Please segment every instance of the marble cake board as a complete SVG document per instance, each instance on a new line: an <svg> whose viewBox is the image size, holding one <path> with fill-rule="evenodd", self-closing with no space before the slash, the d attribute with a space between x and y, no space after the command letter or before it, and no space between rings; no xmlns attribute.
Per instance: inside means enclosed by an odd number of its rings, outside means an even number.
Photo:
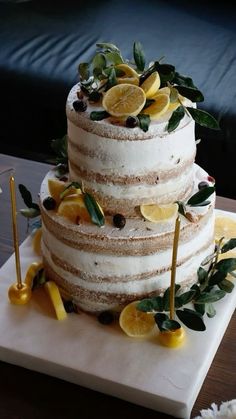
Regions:
<svg viewBox="0 0 236 419"><path fill-rule="evenodd" d="M46 374L144 406L179 418L189 418L194 403L236 306L236 288L222 300L215 304L217 315L211 319L206 318L207 331L197 333L186 328L187 334L186 344L180 349L171 349L162 347L158 344L156 335L148 340L138 340L127 337L117 326L101 326L94 317L86 314L70 314L64 321L57 321L53 313L50 309L50 305L43 296L43 289L39 291L27 306L16 306L9 303L7 296L8 288L16 279L14 255L12 256L0 270L0 360ZM32 238L28 237L20 248L22 275L23 279L28 265L37 259L33 252L31 244ZM220 212L229 215L236 219L236 214Z"/></svg>

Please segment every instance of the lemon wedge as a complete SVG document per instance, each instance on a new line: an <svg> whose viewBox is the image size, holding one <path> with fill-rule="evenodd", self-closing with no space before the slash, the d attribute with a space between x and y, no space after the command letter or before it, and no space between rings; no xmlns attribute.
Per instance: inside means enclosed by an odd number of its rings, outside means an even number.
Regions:
<svg viewBox="0 0 236 419"><path fill-rule="evenodd" d="M177 217L178 211L178 204L176 203L172 203L174 204L162 205L151 204L145 205L141 205L140 208L141 213L146 220L150 221L155 223L168 221Z"/></svg>
<svg viewBox="0 0 236 419"><path fill-rule="evenodd" d="M175 348L180 346L184 343L186 334L184 329L185 328L181 327L175 330L161 331L158 336L158 339L160 343L164 346L172 348Z"/></svg>
<svg viewBox="0 0 236 419"><path fill-rule="evenodd" d="M148 336L152 333L155 326L156 325L154 317L152 314L139 311L136 307L139 301L134 301L126 306L122 311L119 318L119 323L121 328L128 336L132 337L143 338Z"/></svg>
<svg viewBox="0 0 236 419"><path fill-rule="evenodd" d="M151 74L143 83L142 83L140 87L144 90L147 99L148 98L152 98L158 90L160 86L160 77L158 72L156 71L152 73Z"/></svg>
<svg viewBox="0 0 236 419"><path fill-rule="evenodd" d="M58 208L58 214L65 217L74 223L78 223L80 219L86 221L90 221L90 216L85 204L83 194L79 195L76 194L65 197L61 202Z"/></svg>
<svg viewBox="0 0 236 419"><path fill-rule="evenodd" d="M138 86L139 84L139 76L138 74L133 68L126 64L123 63L118 65L117 64L116 68L122 70L124 73L124 75L119 77L117 77L117 80L118 84L126 83L131 84Z"/></svg>
<svg viewBox="0 0 236 419"><path fill-rule="evenodd" d="M156 95L153 98L155 101L149 106L142 111L142 113L147 114L150 116L151 120L157 120L168 110L170 103L170 99L169 94L163 93L161 94Z"/></svg>
<svg viewBox="0 0 236 419"><path fill-rule="evenodd" d="M39 262L32 262L30 266L28 268L26 272L24 283L25 282L31 289L33 285L33 281L35 277L38 273L44 267L42 262L41 261Z"/></svg>
<svg viewBox="0 0 236 419"><path fill-rule="evenodd" d="M130 116L135 116L139 114L145 104L146 100L145 94L143 90L139 87L135 85L125 83L116 85L109 89L104 95L102 104L105 110L111 115L115 117L122 118Z"/></svg>
<svg viewBox="0 0 236 419"><path fill-rule="evenodd" d="M33 236L33 240L32 244L34 252L39 256L41 256L41 241L42 233L42 229L40 226L35 232Z"/></svg>
<svg viewBox="0 0 236 419"><path fill-rule="evenodd" d="M54 308L56 315L56 316L58 320L62 320L66 318L67 316L64 306L58 287L54 281L48 281L44 284L44 288L50 299Z"/></svg>
<svg viewBox="0 0 236 419"><path fill-rule="evenodd" d="M215 222L215 236L216 240L218 240L222 237L225 237L225 239L236 238L236 220L235 220L232 218L224 216L217 216Z"/></svg>
<svg viewBox="0 0 236 419"><path fill-rule="evenodd" d="M66 183L57 179L53 178L49 178L48 181L48 186L49 192L52 198L54 198L57 204L58 205L61 201L61 196L60 198L61 193L65 191L65 196L67 195L78 194L82 194L81 190L73 187L69 188L66 192L65 190L69 183L68 182Z"/></svg>

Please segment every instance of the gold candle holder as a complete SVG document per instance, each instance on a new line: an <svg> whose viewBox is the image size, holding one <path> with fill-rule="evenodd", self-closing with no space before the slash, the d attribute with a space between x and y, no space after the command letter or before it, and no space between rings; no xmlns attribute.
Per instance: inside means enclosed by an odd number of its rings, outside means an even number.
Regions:
<svg viewBox="0 0 236 419"><path fill-rule="evenodd" d="M31 288L26 284L22 282L21 275L20 257L19 252L19 243L18 238L17 219L16 201L15 186L15 182L14 177L12 174L10 177L10 186L11 206L12 218L13 236L15 255L16 274L17 278L17 282L11 285L8 291L8 296L11 303L21 305L26 304L30 300L31 296Z"/></svg>
<svg viewBox="0 0 236 419"><path fill-rule="evenodd" d="M171 275L170 296L170 319L172 320L174 319L175 309L175 283L176 271L177 257L178 247L180 228L180 217L178 216L175 223L174 241L173 245L172 260Z"/></svg>

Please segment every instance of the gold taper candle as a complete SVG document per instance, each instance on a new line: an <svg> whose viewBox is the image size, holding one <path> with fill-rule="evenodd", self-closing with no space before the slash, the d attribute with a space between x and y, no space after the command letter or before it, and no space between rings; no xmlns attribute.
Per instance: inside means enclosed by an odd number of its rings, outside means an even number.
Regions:
<svg viewBox="0 0 236 419"><path fill-rule="evenodd" d="M12 217L13 237L14 242L15 258L16 267L17 281L17 285L19 289L22 288L21 271L20 261L19 250L18 231L17 226L17 215L16 204L15 183L14 176L10 176L10 189L11 201Z"/></svg>
<svg viewBox="0 0 236 419"><path fill-rule="evenodd" d="M15 284L11 285L8 291L8 296L10 301L14 304L21 305L26 304L30 300L31 296L31 289L26 283L22 283L21 276L21 268L20 264L19 245L18 237L17 220L16 199L15 188L15 183L14 176L10 175L10 189L11 201L12 217L13 235L15 255L16 273L17 277L17 281Z"/></svg>
<svg viewBox="0 0 236 419"><path fill-rule="evenodd" d="M175 223L175 227L174 238L172 256L171 278L170 295L170 319L172 320L174 319L175 307L175 283L176 271L177 257L178 247L180 228L180 217L178 216Z"/></svg>

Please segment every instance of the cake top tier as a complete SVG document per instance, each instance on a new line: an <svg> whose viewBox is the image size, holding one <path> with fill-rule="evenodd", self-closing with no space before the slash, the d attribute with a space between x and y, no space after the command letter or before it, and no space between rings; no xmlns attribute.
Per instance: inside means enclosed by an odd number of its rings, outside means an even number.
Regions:
<svg viewBox="0 0 236 419"><path fill-rule="evenodd" d="M167 134L187 124L190 119L194 119L196 123L214 129L219 129L218 122L207 112L197 109L193 103L204 101L204 97L191 78L180 74L172 64L164 64L162 58L147 64L142 46L138 41L133 44L133 60L131 61L123 58L120 50L114 45L110 43L97 43L97 50L90 63L79 63L79 70L80 82L76 89L70 93L67 104L67 114L69 119L73 118L73 111L86 117L87 125L93 126L92 121L104 121L104 127L108 124L122 126L130 130L137 128L145 133L152 129ZM89 119L91 123L87 124Z"/></svg>

